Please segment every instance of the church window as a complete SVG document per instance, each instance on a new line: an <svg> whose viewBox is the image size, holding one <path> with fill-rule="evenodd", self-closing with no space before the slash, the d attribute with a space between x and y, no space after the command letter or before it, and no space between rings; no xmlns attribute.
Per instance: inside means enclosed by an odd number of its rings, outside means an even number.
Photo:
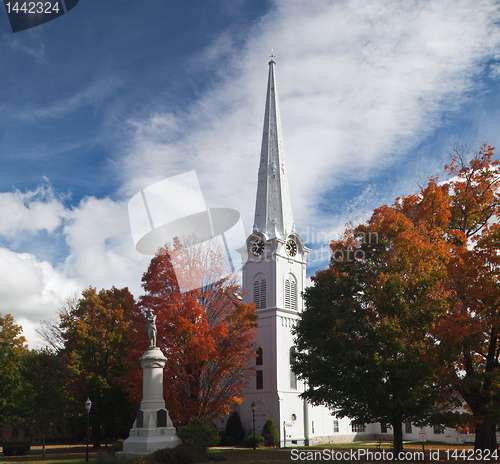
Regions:
<svg viewBox="0 0 500 464"><path fill-rule="evenodd" d="M444 432L444 427L441 425L434 425L434 434L443 434Z"/></svg>
<svg viewBox="0 0 500 464"><path fill-rule="evenodd" d="M289 352L290 366L290 389L295 390L297 390L297 375L293 372L292 367L294 363L296 360L296 352L294 347L292 347Z"/></svg>
<svg viewBox="0 0 500 464"><path fill-rule="evenodd" d="M333 423L333 431L334 433L338 433L339 431L339 422L338 420L334 420Z"/></svg>
<svg viewBox="0 0 500 464"><path fill-rule="evenodd" d="M405 432L409 434L412 433L412 425L410 421L406 421L405 424Z"/></svg>
<svg viewBox="0 0 500 464"><path fill-rule="evenodd" d="M387 433L387 424L385 423L381 423L380 425L381 429L381 433Z"/></svg>
<svg viewBox="0 0 500 464"><path fill-rule="evenodd" d="M263 352L261 347L260 346L257 350L256 363L257 366L262 366L263 364Z"/></svg>
<svg viewBox="0 0 500 464"><path fill-rule="evenodd" d="M297 310L297 285L295 277L290 273L285 280L285 309Z"/></svg>
<svg viewBox="0 0 500 464"><path fill-rule="evenodd" d="M258 390L262 390L263 388L263 371L261 370L257 370L256 373L256 389Z"/></svg>
<svg viewBox="0 0 500 464"><path fill-rule="evenodd" d="M266 282L265 278L261 277L254 280L254 302L256 306L256 309L266 309Z"/></svg>
<svg viewBox="0 0 500 464"><path fill-rule="evenodd" d="M365 432L366 429L365 424L361 424L352 422L351 423L352 432L357 433L361 432Z"/></svg>

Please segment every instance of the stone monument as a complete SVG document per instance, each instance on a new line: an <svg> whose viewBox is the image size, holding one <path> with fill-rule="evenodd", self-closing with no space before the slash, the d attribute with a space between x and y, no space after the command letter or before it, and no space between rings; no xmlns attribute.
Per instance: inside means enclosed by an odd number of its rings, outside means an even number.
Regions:
<svg viewBox="0 0 500 464"><path fill-rule="evenodd" d="M140 410L137 412L137 416L131 429L129 437L124 442L123 451L119 453L121 456L147 454L163 448L172 448L181 443L167 411L163 397L163 370L166 359L160 348L156 347L156 317L151 310L148 310L146 332L149 342L149 346L140 359L143 372L143 397Z"/></svg>

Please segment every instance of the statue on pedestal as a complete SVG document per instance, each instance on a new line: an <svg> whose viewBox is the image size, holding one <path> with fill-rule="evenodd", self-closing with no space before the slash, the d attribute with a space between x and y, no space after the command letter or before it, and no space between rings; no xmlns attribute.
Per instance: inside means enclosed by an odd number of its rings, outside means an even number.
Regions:
<svg viewBox="0 0 500 464"><path fill-rule="evenodd" d="M156 319L157 317L150 308L147 311L147 318L146 333L148 337L149 342L149 346L148 349L151 349L156 348L157 331L156 326Z"/></svg>
<svg viewBox="0 0 500 464"><path fill-rule="evenodd" d="M156 316L150 308L146 312L146 329L149 345L140 359L143 375L143 396L140 408L129 435L123 446L123 451L117 455L126 458L132 457L142 454L147 454L163 448L173 448L181 443L174 426L165 407L165 402L163 396L163 369L167 360L159 347L156 346L157 340Z"/></svg>

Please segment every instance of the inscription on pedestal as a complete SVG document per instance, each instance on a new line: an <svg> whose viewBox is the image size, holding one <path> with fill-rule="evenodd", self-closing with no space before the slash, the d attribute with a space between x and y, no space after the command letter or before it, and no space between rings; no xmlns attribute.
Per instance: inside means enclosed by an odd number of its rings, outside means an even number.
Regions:
<svg viewBox="0 0 500 464"><path fill-rule="evenodd" d="M165 409L161 409L157 411L157 427L167 427L167 412Z"/></svg>
<svg viewBox="0 0 500 464"><path fill-rule="evenodd" d="M144 426L144 414L143 410L138 410L137 415L136 427L139 428L143 428Z"/></svg>

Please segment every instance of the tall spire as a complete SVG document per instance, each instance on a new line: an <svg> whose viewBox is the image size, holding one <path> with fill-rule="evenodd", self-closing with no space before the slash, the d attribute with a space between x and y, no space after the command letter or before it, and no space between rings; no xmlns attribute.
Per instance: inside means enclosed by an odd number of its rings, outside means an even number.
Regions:
<svg viewBox="0 0 500 464"><path fill-rule="evenodd" d="M269 65L269 72L260 164L258 176L258 183L254 226L254 230L265 233L269 238L278 237L283 238L294 229L294 225L287 174L281 121L275 75L275 63L272 56Z"/></svg>

